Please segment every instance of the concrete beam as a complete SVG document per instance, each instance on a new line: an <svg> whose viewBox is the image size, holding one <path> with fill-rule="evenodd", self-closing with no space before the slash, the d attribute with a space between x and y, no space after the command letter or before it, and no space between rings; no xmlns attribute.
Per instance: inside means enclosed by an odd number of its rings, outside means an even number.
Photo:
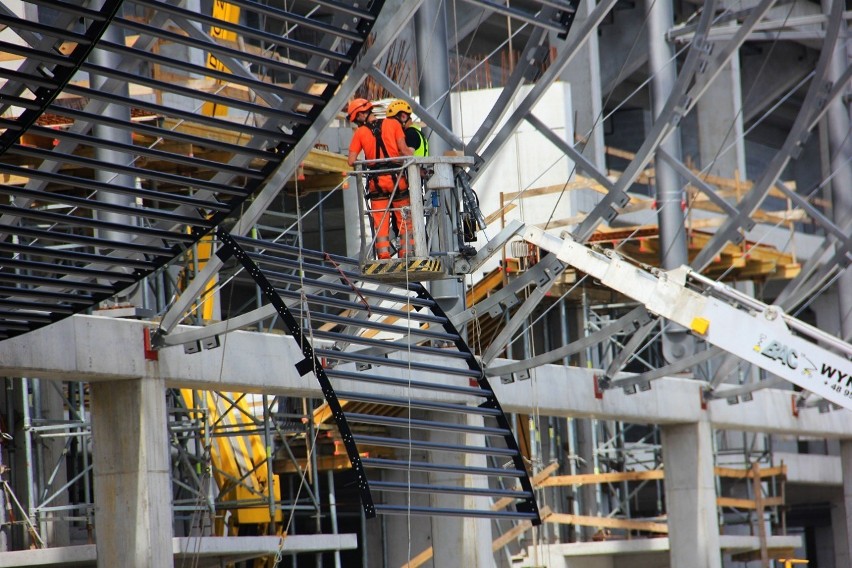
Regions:
<svg viewBox="0 0 852 568"><path fill-rule="evenodd" d="M291 337L281 335L239 331L223 336L221 347L189 355L179 347L170 347L158 352L158 361L145 360L143 330L154 324L138 321L78 315L24 335L0 342L0 375L89 382L143 378L161 378L166 386L322 398L318 382L311 375L299 376L293 365L303 357ZM714 428L722 429L845 439L852 438L852 413L843 409L820 414L816 409L802 409L796 417L792 412L791 391L766 389L755 392L752 401L729 406L725 400L712 400L704 411L701 407L701 382L682 378L664 378L654 381L652 390L627 396L621 389L606 390L601 399L595 398L594 377L600 370L552 365L534 369L534 380L505 384L493 380L492 385L506 412L538 412L542 415L610 419L646 424L673 424L709 420ZM367 393L389 392L380 386L340 381L340 388L357 388ZM446 394L434 392L423 397L435 400L451 400ZM432 382L445 380L439 377L415 377ZM388 370L388 375L401 376L404 370Z"/></svg>
<svg viewBox="0 0 852 568"><path fill-rule="evenodd" d="M799 454L784 452L773 452L773 459L775 464L784 464L787 468L786 482L789 484L814 485L830 487L841 487L843 480L840 456L809 454Z"/></svg>

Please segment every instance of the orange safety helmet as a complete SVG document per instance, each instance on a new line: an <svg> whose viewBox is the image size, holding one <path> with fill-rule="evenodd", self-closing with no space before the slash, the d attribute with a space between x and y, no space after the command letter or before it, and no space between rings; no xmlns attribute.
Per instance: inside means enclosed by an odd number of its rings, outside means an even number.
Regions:
<svg viewBox="0 0 852 568"><path fill-rule="evenodd" d="M413 110L409 103L400 99L398 99L391 102L387 107L386 116L390 118L396 116L400 112L406 112L409 116L413 114Z"/></svg>
<svg viewBox="0 0 852 568"><path fill-rule="evenodd" d="M371 102L363 98L356 98L349 102L347 111L348 117L351 122L355 122L355 118L358 113L367 111L371 110L373 106Z"/></svg>

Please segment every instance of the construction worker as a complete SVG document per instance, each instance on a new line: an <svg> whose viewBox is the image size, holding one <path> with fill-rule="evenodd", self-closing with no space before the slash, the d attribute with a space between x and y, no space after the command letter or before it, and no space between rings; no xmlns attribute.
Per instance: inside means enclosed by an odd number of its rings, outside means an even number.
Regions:
<svg viewBox="0 0 852 568"><path fill-rule="evenodd" d="M393 221L400 240L399 257L414 255L414 242L410 220L406 214L410 205L407 180L403 172L384 172L367 175L365 184L372 225L375 232L375 250L377 259L390 259L392 255L390 228ZM406 143L402 124L396 119L379 120L373 113L373 104L366 99L356 98L349 103L347 113L350 121L358 126L349 147L348 164L353 167L362 151L365 160L387 159L413 155L413 151ZM368 164L367 169L384 170L395 167L395 163Z"/></svg>
<svg viewBox="0 0 852 568"><path fill-rule="evenodd" d="M409 103L400 99L393 101L387 106L387 118L396 118L402 125L405 135L406 144L413 149L413 156L424 157L429 156L428 147L428 141L422 133L419 126L414 123L412 119L413 112Z"/></svg>
<svg viewBox="0 0 852 568"><path fill-rule="evenodd" d="M429 148L428 141L422 133L419 125L415 124L412 118L412 108L409 103L400 99L391 102L387 108L387 116L398 119L403 127L407 145L412 148L415 157L429 157ZM437 210L439 203L438 192L426 190L426 181L430 174L430 170L425 165L421 165L420 171L421 187L421 196L432 205L431 211ZM428 224L429 220L429 214L424 221Z"/></svg>

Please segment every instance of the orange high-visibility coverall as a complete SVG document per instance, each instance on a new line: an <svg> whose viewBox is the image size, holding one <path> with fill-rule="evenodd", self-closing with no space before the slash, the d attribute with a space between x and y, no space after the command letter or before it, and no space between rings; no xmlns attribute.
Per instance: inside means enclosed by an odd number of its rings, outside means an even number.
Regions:
<svg viewBox="0 0 852 568"><path fill-rule="evenodd" d="M372 222L376 237L375 242L376 257L380 259L387 259L391 258L390 227L392 215L399 232L401 246L399 257L414 255L414 243L411 220L403 216L403 208L410 205L407 180L403 175L393 175L388 173L370 177L367 186L367 196ZM396 119L384 119L381 126L382 142L388 155L378 156L376 138L368 125L362 125L357 128L350 144L350 156L363 152L366 160L374 160L380 158L395 158L404 155L399 148L397 140L404 137L401 124ZM391 168L393 164L379 164L378 168ZM392 193L395 197L391 203L390 197Z"/></svg>

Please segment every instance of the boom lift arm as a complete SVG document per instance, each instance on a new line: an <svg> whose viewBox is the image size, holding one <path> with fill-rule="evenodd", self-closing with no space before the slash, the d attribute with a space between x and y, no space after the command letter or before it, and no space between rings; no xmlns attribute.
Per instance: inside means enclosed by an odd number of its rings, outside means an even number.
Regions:
<svg viewBox="0 0 852 568"><path fill-rule="evenodd" d="M594 250L568 237L562 238L551 235L536 227L527 227L523 235L526 240L557 255L558 259L588 274L605 285L644 304L648 310L685 327L709 343L844 408L852 409L852 345L784 313L780 308L762 303L723 284L707 279L686 266L667 271L643 268L622 258L612 250Z"/></svg>

